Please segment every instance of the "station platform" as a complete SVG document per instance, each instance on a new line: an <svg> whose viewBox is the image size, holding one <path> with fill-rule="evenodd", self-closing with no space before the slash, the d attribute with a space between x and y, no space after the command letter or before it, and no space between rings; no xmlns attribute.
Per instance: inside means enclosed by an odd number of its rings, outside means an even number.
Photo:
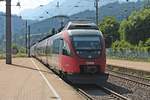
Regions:
<svg viewBox="0 0 150 100"><path fill-rule="evenodd" d="M142 62L136 61L122 60L111 59L107 59L107 63L106 61L107 65L110 65L120 67L126 68L130 69L143 71L148 72L150 72L150 62Z"/></svg>
<svg viewBox="0 0 150 100"><path fill-rule="evenodd" d="M81 100L84 98L77 94L77 93L73 88L62 80L37 60L33 58L14 58L13 61L12 65L9 65L5 64L5 60L0 60L0 100Z"/></svg>

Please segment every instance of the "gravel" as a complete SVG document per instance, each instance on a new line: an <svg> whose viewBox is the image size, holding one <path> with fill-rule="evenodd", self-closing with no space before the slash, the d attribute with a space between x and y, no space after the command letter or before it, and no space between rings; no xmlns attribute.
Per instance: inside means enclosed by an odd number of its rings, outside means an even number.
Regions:
<svg viewBox="0 0 150 100"><path fill-rule="evenodd" d="M132 100L150 100L150 87L145 86L137 84L137 83L132 82L122 79L112 76L109 76L108 82L104 85L110 89L114 90L114 91L123 95L131 99Z"/></svg>

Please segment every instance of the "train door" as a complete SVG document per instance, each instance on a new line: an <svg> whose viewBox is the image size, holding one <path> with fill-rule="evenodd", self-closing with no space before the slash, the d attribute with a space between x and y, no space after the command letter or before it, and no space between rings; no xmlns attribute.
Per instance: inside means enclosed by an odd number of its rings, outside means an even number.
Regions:
<svg viewBox="0 0 150 100"><path fill-rule="evenodd" d="M73 55L70 49L68 44L65 40L61 39L60 52L60 61L59 59L60 63L61 68L59 68L65 72L71 72L76 68L71 66L74 66L75 66L76 61L75 63L73 56L72 58Z"/></svg>

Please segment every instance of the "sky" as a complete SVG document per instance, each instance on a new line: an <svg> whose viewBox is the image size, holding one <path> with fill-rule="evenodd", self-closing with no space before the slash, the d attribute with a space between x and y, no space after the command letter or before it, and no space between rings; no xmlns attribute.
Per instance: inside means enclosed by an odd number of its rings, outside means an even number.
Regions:
<svg viewBox="0 0 150 100"><path fill-rule="evenodd" d="M49 3L50 1L54 1L52 0L12 0L12 14L17 14L18 16L20 12L26 9L32 9L37 7L41 5L45 5ZM0 11L5 12L5 2L3 1L1 2L0 3ZM16 6L14 6L18 3L16 2L20 2L21 6L21 8Z"/></svg>
<svg viewBox="0 0 150 100"><path fill-rule="evenodd" d="M16 14L19 15L21 11L22 11L26 9L32 9L37 7L41 5L45 5L49 3L50 1L54 1L52 0L11 0L12 2L12 14ZM5 2L3 1L1 2L0 3L0 11L5 12ZM14 6L18 3L16 2L20 2L21 6L21 7ZM117 0L121 2L123 1L127 1L125 0ZM138 1L136 0L129 0L132 1Z"/></svg>

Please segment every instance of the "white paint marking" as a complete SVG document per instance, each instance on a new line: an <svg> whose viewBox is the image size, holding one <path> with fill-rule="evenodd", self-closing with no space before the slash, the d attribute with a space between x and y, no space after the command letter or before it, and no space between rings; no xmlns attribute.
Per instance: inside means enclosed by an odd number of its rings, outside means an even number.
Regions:
<svg viewBox="0 0 150 100"><path fill-rule="evenodd" d="M39 71L39 72L47 84L49 88L53 93L57 99L57 100L61 100L60 96L58 94L52 86L44 75L40 70L39 68L33 60L31 57L31 60L32 62Z"/></svg>

